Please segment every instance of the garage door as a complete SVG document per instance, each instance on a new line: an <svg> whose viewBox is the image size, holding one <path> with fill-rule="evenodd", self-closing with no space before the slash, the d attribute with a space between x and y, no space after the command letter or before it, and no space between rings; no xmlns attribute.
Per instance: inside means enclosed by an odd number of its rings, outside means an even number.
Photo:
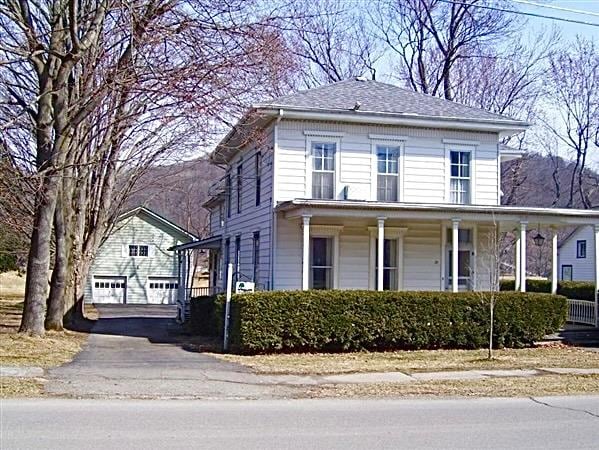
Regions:
<svg viewBox="0 0 599 450"><path fill-rule="evenodd" d="M148 277L147 289L148 303L153 304L176 304L178 283L177 278L161 277Z"/></svg>
<svg viewBox="0 0 599 450"><path fill-rule="evenodd" d="M126 278L122 277L94 276L93 291L93 303L110 303L114 304L125 303L126 293Z"/></svg>

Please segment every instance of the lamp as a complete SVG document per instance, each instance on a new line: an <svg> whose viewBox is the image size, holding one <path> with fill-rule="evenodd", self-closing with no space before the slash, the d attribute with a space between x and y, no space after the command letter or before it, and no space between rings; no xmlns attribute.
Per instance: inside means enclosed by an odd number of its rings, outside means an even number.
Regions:
<svg viewBox="0 0 599 450"><path fill-rule="evenodd" d="M543 244L545 240L545 237L543 236L538 232L537 233L533 238L533 240L536 246L541 247Z"/></svg>

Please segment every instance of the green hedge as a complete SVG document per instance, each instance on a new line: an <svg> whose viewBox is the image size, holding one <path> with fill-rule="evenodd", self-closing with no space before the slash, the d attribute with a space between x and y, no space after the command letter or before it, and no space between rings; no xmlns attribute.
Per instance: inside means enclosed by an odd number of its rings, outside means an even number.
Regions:
<svg viewBox="0 0 599 450"><path fill-rule="evenodd" d="M233 296L231 312L231 351L241 353L294 352L301 351L328 351L457 348L481 348L487 345L489 320L488 293L402 292L350 291L332 290L328 291L287 291L263 292ZM567 302L564 297L545 294L504 292L495 294L497 298L494 325L494 342L497 347L520 347L528 345L561 327L566 319ZM222 306L222 295L215 303Z"/></svg>
<svg viewBox="0 0 599 450"><path fill-rule="evenodd" d="M577 299L593 301L595 300L595 296L594 292L595 286L593 282L573 281L559 281L557 293L571 299ZM526 288L527 292L532 292L551 293L551 280L527 279L526 284ZM515 280L502 280L500 283L500 291L514 291L515 287Z"/></svg>

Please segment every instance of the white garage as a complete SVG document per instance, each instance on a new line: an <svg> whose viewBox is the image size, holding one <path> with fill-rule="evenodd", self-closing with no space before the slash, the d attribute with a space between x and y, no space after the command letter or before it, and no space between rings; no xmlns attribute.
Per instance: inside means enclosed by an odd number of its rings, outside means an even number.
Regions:
<svg viewBox="0 0 599 450"><path fill-rule="evenodd" d="M93 303L123 304L126 303L126 287L127 289L126 277L116 276L94 276L94 279L92 289Z"/></svg>

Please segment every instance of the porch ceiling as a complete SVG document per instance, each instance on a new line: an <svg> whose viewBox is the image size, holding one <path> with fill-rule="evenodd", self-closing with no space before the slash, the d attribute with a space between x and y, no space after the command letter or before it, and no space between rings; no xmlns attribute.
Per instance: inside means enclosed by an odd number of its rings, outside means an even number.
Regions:
<svg viewBox="0 0 599 450"><path fill-rule="evenodd" d="M599 224L599 210L591 210L527 207L475 205L397 203L388 203L368 201L346 200L331 200L295 199L294 200L280 203L275 210L282 212L289 219L298 218L305 215L310 215L314 217L368 219L375 219L380 216L389 219L414 220L447 220L458 219L475 222L497 223L503 228L518 224L523 221L546 226L573 226L595 224Z"/></svg>

